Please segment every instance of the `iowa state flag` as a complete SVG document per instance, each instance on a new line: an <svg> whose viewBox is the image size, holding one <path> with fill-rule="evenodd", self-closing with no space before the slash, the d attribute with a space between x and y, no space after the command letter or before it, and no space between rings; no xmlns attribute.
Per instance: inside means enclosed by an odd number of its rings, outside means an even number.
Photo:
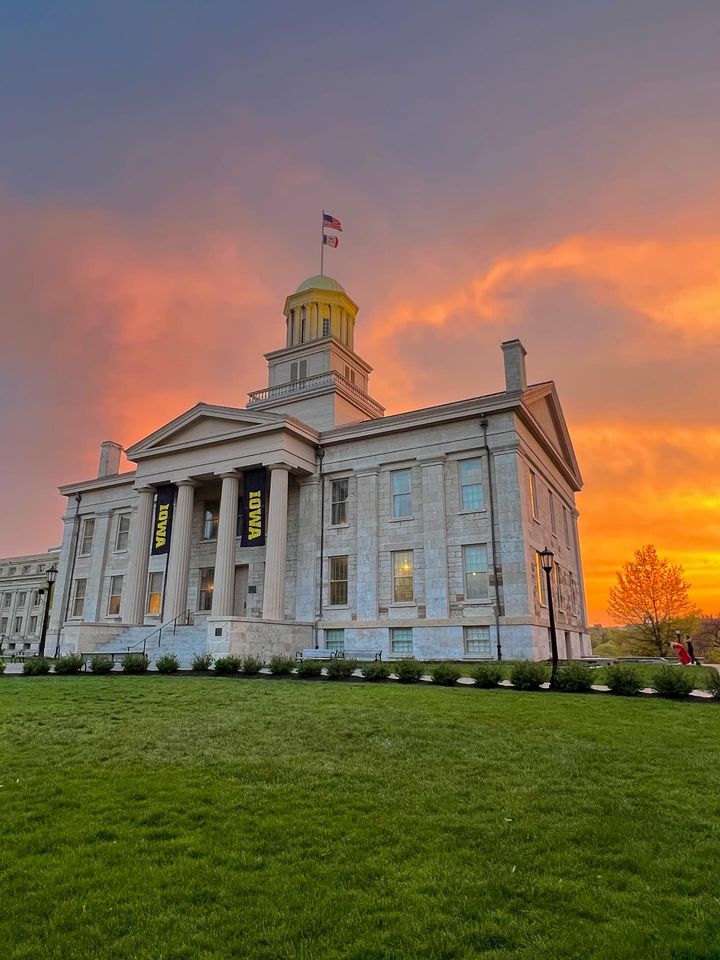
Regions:
<svg viewBox="0 0 720 960"><path fill-rule="evenodd" d="M337 248L339 244L339 238L337 237L323 235L323 243L333 248Z"/></svg>

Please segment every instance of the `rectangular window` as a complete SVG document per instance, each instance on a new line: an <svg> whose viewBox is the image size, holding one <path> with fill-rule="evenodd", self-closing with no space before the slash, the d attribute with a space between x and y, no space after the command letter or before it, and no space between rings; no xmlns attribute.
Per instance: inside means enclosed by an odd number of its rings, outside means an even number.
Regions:
<svg viewBox="0 0 720 960"><path fill-rule="evenodd" d="M83 614L87 583L87 579L79 579L75 581L72 605L72 617L82 618Z"/></svg>
<svg viewBox="0 0 720 960"><path fill-rule="evenodd" d="M330 605L345 605L348 601L348 560L347 556L330 557Z"/></svg>
<svg viewBox="0 0 720 960"><path fill-rule="evenodd" d="M12 594L10 593L5 593L3 596L3 606L6 607L10 607L12 598Z"/></svg>
<svg viewBox="0 0 720 960"><path fill-rule="evenodd" d="M120 610L123 581L123 576L114 576L110 578L110 585L108 605L108 616L115 616L120 614Z"/></svg>
<svg viewBox="0 0 720 960"><path fill-rule="evenodd" d="M554 588L554 597L557 603L557 607L560 612L565 610L564 572L556 562L553 567L552 577Z"/></svg>
<svg viewBox="0 0 720 960"><path fill-rule="evenodd" d="M335 629L331 630L325 630L326 649L330 651L339 652L344 652L345 644L343 629Z"/></svg>
<svg viewBox="0 0 720 960"><path fill-rule="evenodd" d="M536 477L534 472L530 469L529 474L529 489L531 513L532 518L538 521L536 485Z"/></svg>
<svg viewBox="0 0 720 960"><path fill-rule="evenodd" d="M390 628L391 650L391 654L404 656L413 654L413 633L412 628Z"/></svg>
<svg viewBox="0 0 720 960"><path fill-rule="evenodd" d="M37 570L37 572L41 574L45 572L45 565L43 564L39 564Z"/></svg>
<svg viewBox="0 0 720 960"><path fill-rule="evenodd" d="M16 569L14 566L10 566L8 571L8 575L11 576L15 575L16 571Z"/></svg>
<svg viewBox="0 0 720 960"><path fill-rule="evenodd" d="M30 572L30 565L25 565L22 567L21 574L24 575L28 575Z"/></svg>
<svg viewBox="0 0 720 960"><path fill-rule="evenodd" d="M20 608L24 607L26 603L27 595L26 591L22 591L17 593L17 607Z"/></svg>
<svg viewBox="0 0 720 960"><path fill-rule="evenodd" d="M339 480L332 481L331 494L332 503L331 506L331 525L345 524L347 521L347 506L349 482L347 478Z"/></svg>
<svg viewBox="0 0 720 960"><path fill-rule="evenodd" d="M412 490L411 486L412 474L411 469L404 469L391 472L392 504L392 516L399 519L411 517L412 513Z"/></svg>
<svg viewBox="0 0 720 960"><path fill-rule="evenodd" d="M413 550L408 551L398 551L392 553L393 578L393 602L412 602L414 595L413 573L414 575Z"/></svg>
<svg viewBox="0 0 720 960"><path fill-rule="evenodd" d="M39 590L33 590L31 597L31 604L34 608L39 605L40 599Z"/></svg>
<svg viewBox="0 0 720 960"><path fill-rule="evenodd" d="M324 318L322 322L322 333L323 337L328 337L330 334L330 318Z"/></svg>
<svg viewBox="0 0 720 960"><path fill-rule="evenodd" d="M539 552L536 551L535 556L535 569L537 593L539 602L541 606L545 606L545 591L543 578L545 575L542 565L542 560Z"/></svg>
<svg viewBox="0 0 720 960"><path fill-rule="evenodd" d="M569 548L571 545L568 512L567 508L564 504L562 508L563 512L563 521L564 533L566 544Z"/></svg>
<svg viewBox="0 0 720 960"><path fill-rule="evenodd" d="M149 574L148 581L147 610L148 614L154 616L160 616L162 607L162 602L163 582L164 576L162 572L153 572Z"/></svg>
<svg viewBox="0 0 720 960"><path fill-rule="evenodd" d="M79 556L89 556L92 550L95 525L95 521L92 517L83 522L82 530L80 540L80 545Z"/></svg>
<svg viewBox="0 0 720 960"><path fill-rule="evenodd" d="M298 378L298 367L297 362L293 362L290 366L290 382L297 382Z"/></svg>
<svg viewBox="0 0 720 960"><path fill-rule="evenodd" d="M22 618L23 617L19 616L14 618L14 633L17 634L21 633L22 629Z"/></svg>
<svg viewBox="0 0 720 960"><path fill-rule="evenodd" d="M549 504L550 515L551 521L551 525L552 533L555 534L557 533L556 522L555 499L553 494L551 490L548 490Z"/></svg>
<svg viewBox="0 0 720 960"><path fill-rule="evenodd" d="M214 568L205 568L200 570L200 584L198 610L204 612L211 611L214 586Z"/></svg>
<svg viewBox="0 0 720 960"><path fill-rule="evenodd" d="M38 616L31 616L29 622L29 635L35 635L37 632Z"/></svg>
<svg viewBox="0 0 720 960"><path fill-rule="evenodd" d="M203 540L217 540L219 517L219 501L207 501L204 507Z"/></svg>
<svg viewBox="0 0 720 960"><path fill-rule="evenodd" d="M460 471L461 504L462 510L478 510L484 508L484 499L482 469L482 460L478 459L460 461L459 467Z"/></svg>
<svg viewBox="0 0 720 960"><path fill-rule="evenodd" d="M130 514L122 514L118 516L115 546L115 552L123 552L127 551L130 525Z"/></svg>
<svg viewBox="0 0 720 960"><path fill-rule="evenodd" d="M465 598L469 600L478 599L486 601L489 597L489 583L487 559L487 545L467 545L462 548L465 585Z"/></svg>
<svg viewBox="0 0 720 960"><path fill-rule="evenodd" d="M305 342L307 338L307 322L306 307L302 305L301 310L301 342Z"/></svg>
<svg viewBox="0 0 720 960"><path fill-rule="evenodd" d="M490 627L472 626L464 628L464 644L466 656L479 657L491 657L490 636Z"/></svg>
<svg viewBox="0 0 720 960"><path fill-rule="evenodd" d="M8 617L3 617L0 621L0 635L6 634L8 625Z"/></svg>

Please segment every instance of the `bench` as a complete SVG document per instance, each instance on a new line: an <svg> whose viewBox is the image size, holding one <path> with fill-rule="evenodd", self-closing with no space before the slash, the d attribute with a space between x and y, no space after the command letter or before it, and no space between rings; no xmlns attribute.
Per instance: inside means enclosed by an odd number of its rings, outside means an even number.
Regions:
<svg viewBox="0 0 720 960"><path fill-rule="evenodd" d="M297 651L296 658L297 660L328 659L355 659L365 661L371 660L378 661L382 660L382 651L370 653L366 650L359 651L347 650L343 651L337 650L330 650L326 648L309 648Z"/></svg>

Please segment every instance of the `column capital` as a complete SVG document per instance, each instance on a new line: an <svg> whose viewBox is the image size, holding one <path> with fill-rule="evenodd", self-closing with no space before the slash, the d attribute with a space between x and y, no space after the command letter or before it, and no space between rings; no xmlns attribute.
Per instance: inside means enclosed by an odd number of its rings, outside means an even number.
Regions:
<svg viewBox="0 0 720 960"><path fill-rule="evenodd" d="M266 468L271 471L279 471L283 470L289 473L293 468L289 464L281 462L266 465Z"/></svg>
<svg viewBox="0 0 720 960"><path fill-rule="evenodd" d="M214 473L214 476L219 479L239 479L241 475L241 471L238 469L233 469Z"/></svg>
<svg viewBox="0 0 720 960"><path fill-rule="evenodd" d="M144 484L146 485L138 486L134 487L134 491L138 494L146 493L150 493L154 494L156 492L156 488L150 484Z"/></svg>
<svg viewBox="0 0 720 960"><path fill-rule="evenodd" d="M200 486L200 481L194 479L188 478L184 478L176 480L170 482L178 487L189 487L196 488Z"/></svg>

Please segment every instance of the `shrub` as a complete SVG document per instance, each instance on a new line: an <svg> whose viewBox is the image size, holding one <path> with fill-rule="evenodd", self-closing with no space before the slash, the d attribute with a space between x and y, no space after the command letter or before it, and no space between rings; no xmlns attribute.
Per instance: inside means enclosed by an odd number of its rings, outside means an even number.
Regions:
<svg viewBox="0 0 720 960"><path fill-rule="evenodd" d="M111 658L100 656L94 656L91 660L91 666L93 674L107 674L112 671L114 664Z"/></svg>
<svg viewBox="0 0 720 960"><path fill-rule="evenodd" d="M297 676L303 678L309 678L320 677L322 674L323 662L318 660L308 659L299 661L297 665Z"/></svg>
<svg viewBox="0 0 720 960"><path fill-rule="evenodd" d="M56 674L76 674L80 672L84 664L84 658L79 654L69 654L59 658L55 661L54 668Z"/></svg>
<svg viewBox="0 0 720 960"><path fill-rule="evenodd" d="M388 678L391 672L391 668L389 664L381 661L375 661L363 665L362 670L364 679L371 682L380 681Z"/></svg>
<svg viewBox="0 0 720 960"><path fill-rule="evenodd" d="M399 681L405 683L410 683L419 681L424 672L422 666L418 661L413 658L407 658L396 662L393 666L393 671L397 676Z"/></svg>
<svg viewBox="0 0 720 960"><path fill-rule="evenodd" d="M270 670L273 675L289 675L296 666L296 662L294 658L280 655L275 655L270 659L269 666Z"/></svg>
<svg viewBox="0 0 720 960"><path fill-rule="evenodd" d="M557 675L556 689L564 692L581 693L590 691L593 680L593 674L591 669L586 664L580 663L571 663L559 668Z"/></svg>
<svg viewBox="0 0 720 960"><path fill-rule="evenodd" d="M4 673L6 668L6 664L4 661L0 661L0 674Z"/></svg>
<svg viewBox="0 0 720 960"><path fill-rule="evenodd" d="M503 678L503 670L500 664L495 662L484 663L479 664L472 670L471 675L479 688L493 688L497 686Z"/></svg>
<svg viewBox="0 0 720 960"><path fill-rule="evenodd" d="M164 655L156 660L156 668L159 673L166 674L176 673L179 670L180 664L176 655Z"/></svg>
<svg viewBox="0 0 720 960"><path fill-rule="evenodd" d="M684 667L668 666L660 667L654 677L653 686L659 696L672 699L688 696L695 686L696 673Z"/></svg>
<svg viewBox="0 0 720 960"><path fill-rule="evenodd" d="M642 689L644 685L640 675L636 668L629 664L615 664L607 667L605 671L605 682L612 694L626 696L634 696Z"/></svg>
<svg viewBox="0 0 720 960"><path fill-rule="evenodd" d="M192 661L191 670L197 672L204 672L209 671L213 663L213 656L208 652L195 655Z"/></svg>
<svg viewBox="0 0 720 960"><path fill-rule="evenodd" d="M327 665L327 671L330 679L339 680L349 679L352 675L353 671L358 668L358 661L351 659L332 658Z"/></svg>
<svg viewBox="0 0 720 960"><path fill-rule="evenodd" d="M521 661L513 665L510 678L513 685L516 689L523 690L537 690L549 677L549 672L547 667L541 663L530 661Z"/></svg>
<svg viewBox="0 0 720 960"><path fill-rule="evenodd" d="M720 699L720 671L716 670L713 668L705 669L704 681L701 688L712 694L715 699Z"/></svg>
<svg viewBox="0 0 720 960"><path fill-rule="evenodd" d="M132 674L137 674L144 673L148 670L150 662L149 658L146 654L138 653L126 653L121 660L122 668L125 673Z"/></svg>
<svg viewBox="0 0 720 960"><path fill-rule="evenodd" d="M431 677L432 683L437 685L452 686L456 684L461 674L460 668L452 664L440 663L433 667L431 671Z"/></svg>
<svg viewBox="0 0 720 960"><path fill-rule="evenodd" d="M29 676L49 674L51 665L50 661L43 657L34 657L23 660L23 674Z"/></svg>
<svg viewBox="0 0 720 960"><path fill-rule="evenodd" d="M246 656L242 662L242 668L244 673L250 675L257 675L264 666L264 662L260 659L252 656Z"/></svg>
<svg viewBox="0 0 720 960"><path fill-rule="evenodd" d="M238 673L242 664L240 658L233 656L219 657L215 662L215 673L222 675L233 675Z"/></svg>

